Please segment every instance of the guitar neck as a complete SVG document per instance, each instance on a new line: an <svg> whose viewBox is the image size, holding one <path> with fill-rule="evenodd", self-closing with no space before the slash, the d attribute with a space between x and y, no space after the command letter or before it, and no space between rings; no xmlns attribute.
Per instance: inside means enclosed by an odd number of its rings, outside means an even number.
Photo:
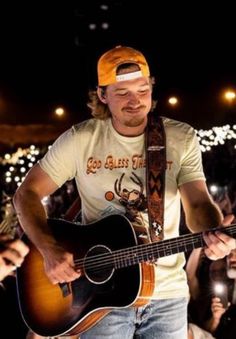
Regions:
<svg viewBox="0 0 236 339"><path fill-rule="evenodd" d="M148 244L144 244L124 249L118 250L113 252L113 260L115 268L119 268L126 267L144 262L157 260L159 258L182 252L187 252L200 247L204 247L205 243L203 237L203 232L184 235L178 237L165 240ZM236 224L232 224L226 228L222 227L212 228L210 232L220 231L233 237L236 237Z"/></svg>

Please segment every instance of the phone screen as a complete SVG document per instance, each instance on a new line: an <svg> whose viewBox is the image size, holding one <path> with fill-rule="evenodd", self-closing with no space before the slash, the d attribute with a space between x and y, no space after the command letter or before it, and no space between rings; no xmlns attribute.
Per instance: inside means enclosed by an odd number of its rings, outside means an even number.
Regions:
<svg viewBox="0 0 236 339"><path fill-rule="evenodd" d="M214 284L214 296L220 298L221 302L222 303L224 308L227 308L228 306L228 289L226 284L224 283L219 282Z"/></svg>

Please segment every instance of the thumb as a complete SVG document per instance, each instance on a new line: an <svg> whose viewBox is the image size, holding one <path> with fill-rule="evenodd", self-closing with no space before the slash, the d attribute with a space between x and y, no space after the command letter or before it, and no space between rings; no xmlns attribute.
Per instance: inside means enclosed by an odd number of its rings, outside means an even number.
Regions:
<svg viewBox="0 0 236 339"><path fill-rule="evenodd" d="M230 225L233 221L235 216L233 215L235 214L229 214L225 216L222 222L222 225L226 226Z"/></svg>

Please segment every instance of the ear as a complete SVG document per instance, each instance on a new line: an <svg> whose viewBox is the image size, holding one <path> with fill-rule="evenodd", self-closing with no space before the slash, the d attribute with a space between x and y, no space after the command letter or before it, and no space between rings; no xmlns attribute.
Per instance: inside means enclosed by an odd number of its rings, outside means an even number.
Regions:
<svg viewBox="0 0 236 339"><path fill-rule="evenodd" d="M105 90L100 87L98 87L97 90L97 94L99 98L102 103L107 104L106 96L104 92L104 91Z"/></svg>

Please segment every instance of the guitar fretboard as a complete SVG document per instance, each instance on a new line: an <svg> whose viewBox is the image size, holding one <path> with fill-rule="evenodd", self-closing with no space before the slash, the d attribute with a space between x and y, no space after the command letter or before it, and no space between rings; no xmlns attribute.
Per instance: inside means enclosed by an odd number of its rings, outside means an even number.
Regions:
<svg viewBox="0 0 236 339"><path fill-rule="evenodd" d="M162 241L151 243L138 245L113 251L108 250L104 251L103 250L98 254L90 256L86 258L86 269L93 270L97 272L108 269L108 270L124 268L144 262L155 261L159 258L183 252L188 252L194 249L206 246L203 237L204 232L200 232L198 233L191 233L174 238L168 239ZM235 238L236 236L236 223L227 227L222 227L212 228L210 232L220 231ZM80 259L75 261L78 268L83 268L84 263L84 259Z"/></svg>
<svg viewBox="0 0 236 339"><path fill-rule="evenodd" d="M146 244L119 250L112 252L114 263L115 268L119 268L126 267L137 264L143 262L150 261L154 261L159 258L182 252L188 252L196 248L203 247L205 245L202 232L197 233L184 235L177 237L154 243ZM234 237L236 236L236 223L226 228L224 227L211 229L211 232L220 231Z"/></svg>

